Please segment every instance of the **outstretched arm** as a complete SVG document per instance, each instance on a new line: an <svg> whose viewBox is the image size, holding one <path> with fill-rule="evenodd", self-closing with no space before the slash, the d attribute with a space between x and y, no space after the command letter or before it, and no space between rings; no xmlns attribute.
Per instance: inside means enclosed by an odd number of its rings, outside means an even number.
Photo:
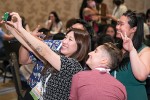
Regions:
<svg viewBox="0 0 150 100"><path fill-rule="evenodd" d="M32 63L32 59L31 61L29 51L25 46L22 45L19 50L19 63L22 64L27 64ZM37 38L43 33L39 32L38 31L40 27L40 25L38 25L33 31L31 34L34 36L36 36ZM45 60L39 57L38 58L42 60L40 61ZM35 54L33 55L38 55L36 54ZM29 32L29 31L28 30L28 32ZM39 39L40 39L40 38L39 37Z"/></svg>
<svg viewBox="0 0 150 100"><path fill-rule="evenodd" d="M28 32L22 27L21 19L18 13L12 12L14 13L11 13L12 18L17 18L17 21L15 22L10 22L10 24L11 24L19 31L21 35L24 39L27 45L28 44L30 45L28 46L34 47L30 49L34 50L51 64L55 69L60 70L61 65L60 56L53 51L44 43L38 39L36 38ZM17 25L14 25L15 24Z"/></svg>
<svg viewBox="0 0 150 100"><path fill-rule="evenodd" d="M26 47L27 50L33 52L34 54L35 55L43 62L45 63L44 59L38 55L35 51L35 49L34 51L30 45L29 47L29 44L24 41L26 40L24 40L22 35L14 28L13 27L6 24L6 27L18 41L25 47ZM20 52L19 50L19 55L20 55L21 50ZM21 60L21 62L19 61L21 64L22 62ZM28 63L30 62L26 62L26 64ZM14 23L14 25L15 25L15 24ZM21 57L19 57L19 58L20 58ZM24 61L24 63L25 63L25 62Z"/></svg>

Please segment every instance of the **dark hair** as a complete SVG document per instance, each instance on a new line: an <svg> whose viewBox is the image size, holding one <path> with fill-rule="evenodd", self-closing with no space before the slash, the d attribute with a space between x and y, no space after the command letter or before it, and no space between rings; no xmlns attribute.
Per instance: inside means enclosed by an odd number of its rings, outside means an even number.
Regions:
<svg viewBox="0 0 150 100"><path fill-rule="evenodd" d="M110 43L105 43L103 44L106 51L109 53L111 62L110 62L109 66L111 70L118 69L119 67L119 65L122 60L123 54L121 50L116 47L113 43L109 42Z"/></svg>
<svg viewBox="0 0 150 100"><path fill-rule="evenodd" d="M104 0L95 0L96 3L101 4L103 1Z"/></svg>
<svg viewBox="0 0 150 100"><path fill-rule="evenodd" d="M39 32L43 32L43 34L47 35L49 31L49 30L45 28L41 28L37 31Z"/></svg>
<svg viewBox="0 0 150 100"><path fill-rule="evenodd" d="M146 17L145 13L141 12L137 14L140 16L141 16L141 17L145 23L146 21Z"/></svg>
<svg viewBox="0 0 150 100"><path fill-rule="evenodd" d="M24 29L25 29L25 28L27 24L25 20L25 17L23 16L21 16L22 21L22 25Z"/></svg>
<svg viewBox="0 0 150 100"><path fill-rule="evenodd" d="M60 20L57 13L55 11L51 11L53 12L50 12L50 14L53 14L55 18L56 23L59 23L60 21ZM50 19L50 16L47 18Z"/></svg>
<svg viewBox="0 0 150 100"><path fill-rule="evenodd" d="M150 7L146 12L146 19L150 18L149 17L148 15L150 14Z"/></svg>
<svg viewBox="0 0 150 100"><path fill-rule="evenodd" d="M66 36L69 32L73 31L74 33L75 40L77 44L77 50L73 55L72 53L71 58L75 58L76 59L80 62L85 62L87 58L88 54L88 53L90 50L90 37L89 33L85 30L77 29L73 28L69 30L66 34Z"/></svg>
<svg viewBox="0 0 150 100"><path fill-rule="evenodd" d="M90 34L91 38L93 38L91 37L95 34L93 29L89 24L89 23L82 19L77 19L73 18L69 20L68 21L66 25L66 28L70 28L71 27L75 24L79 23L79 24L83 25L84 29L85 30Z"/></svg>
<svg viewBox="0 0 150 100"><path fill-rule="evenodd" d="M87 7L87 0L83 0L82 3L81 7L80 8L79 15L80 19L83 19L83 9Z"/></svg>
<svg viewBox="0 0 150 100"><path fill-rule="evenodd" d="M94 47L97 47L99 45L104 45L102 44L110 42L114 43L114 42L112 38L109 34L102 34L98 36L96 40L96 46Z"/></svg>
<svg viewBox="0 0 150 100"><path fill-rule="evenodd" d="M65 35L64 33L59 33L54 35L53 34L52 40L60 40L64 39Z"/></svg>
<svg viewBox="0 0 150 100"><path fill-rule="evenodd" d="M77 51L70 56L70 58L73 58L80 62L81 65L85 70L84 66L85 68L85 61L86 61L88 56L88 52L90 52L90 37L89 33L85 30L78 29L72 28L71 29L67 31L66 36L69 32L73 31L74 33L75 40L77 44ZM44 75L46 71L46 70L50 68L52 73L56 73L58 71L54 68L53 68L51 64L47 63L46 63L42 72L40 72ZM61 52L59 53L58 51L58 54L61 54Z"/></svg>
<svg viewBox="0 0 150 100"><path fill-rule="evenodd" d="M137 15L134 11L129 10L127 11L122 15L125 16L128 18L128 24L129 24L131 28L136 27L137 27L136 29L136 33L135 31L134 35L132 39L133 45L137 51L142 45L144 34L143 23L144 25L143 18L142 20L141 16ZM122 61L121 65L124 65L122 67L128 63L129 61L129 54L127 51L124 55L123 61Z"/></svg>
<svg viewBox="0 0 150 100"><path fill-rule="evenodd" d="M76 21L77 19L76 18L73 18L69 19L66 23L66 29L68 29L74 25L75 23L76 25Z"/></svg>
<svg viewBox="0 0 150 100"><path fill-rule="evenodd" d="M113 0L113 3L117 5L118 6L119 6L124 3L124 0Z"/></svg>
<svg viewBox="0 0 150 100"><path fill-rule="evenodd" d="M105 35L109 27L113 28L113 29L115 33L113 38L115 39L117 31L116 30L115 26L110 24L109 24L105 26L103 32Z"/></svg>
<svg viewBox="0 0 150 100"><path fill-rule="evenodd" d="M129 24L131 28L136 27L137 27L136 30L135 34L134 35L132 40L133 42L133 44L136 50L137 50L141 47L143 40L144 35L143 22L144 24L142 17L135 13L134 11L129 10L127 11L122 15L125 16L129 19L128 24Z"/></svg>

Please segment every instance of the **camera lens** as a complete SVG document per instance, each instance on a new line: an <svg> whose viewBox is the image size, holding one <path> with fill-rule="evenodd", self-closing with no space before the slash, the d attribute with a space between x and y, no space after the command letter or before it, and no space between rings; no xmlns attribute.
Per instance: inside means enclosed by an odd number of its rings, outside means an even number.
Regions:
<svg viewBox="0 0 150 100"><path fill-rule="evenodd" d="M9 13L10 12L6 12L2 18L4 21L11 21L11 17Z"/></svg>

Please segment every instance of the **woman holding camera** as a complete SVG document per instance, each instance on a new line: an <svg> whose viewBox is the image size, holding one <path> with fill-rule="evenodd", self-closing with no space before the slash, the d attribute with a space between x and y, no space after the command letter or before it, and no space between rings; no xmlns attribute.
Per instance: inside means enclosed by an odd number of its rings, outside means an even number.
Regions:
<svg viewBox="0 0 150 100"><path fill-rule="evenodd" d="M72 29L67 32L65 37L62 42L62 46L59 53L52 50L44 43L33 36L24 29L21 24L21 19L18 13L13 12L9 14L13 17L11 18L17 18L17 20L16 22L10 21L6 23L6 26L9 31L27 48L32 52L40 59L46 64L45 69L45 71L43 68L43 75L41 81L42 86L41 87L42 91L40 93L38 97L41 98L43 98L45 100L50 100L48 99L54 100L58 100L62 99L63 100L67 100L69 96L70 90L71 80L73 75L78 72L82 70L84 70L83 69L79 62L85 60L89 51L90 47L90 36L88 32L84 30L76 29Z"/></svg>

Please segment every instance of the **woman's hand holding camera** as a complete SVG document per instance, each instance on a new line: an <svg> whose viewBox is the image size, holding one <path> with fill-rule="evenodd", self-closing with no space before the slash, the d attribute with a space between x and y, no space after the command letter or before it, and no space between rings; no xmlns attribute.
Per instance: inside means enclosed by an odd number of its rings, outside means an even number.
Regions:
<svg viewBox="0 0 150 100"><path fill-rule="evenodd" d="M18 13L14 12L10 13L11 18L12 17L11 21L8 21L5 23L9 25L10 23L13 27L14 25L14 28L18 29L16 30L21 30L23 28L22 25L22 20Z"/></svg>

